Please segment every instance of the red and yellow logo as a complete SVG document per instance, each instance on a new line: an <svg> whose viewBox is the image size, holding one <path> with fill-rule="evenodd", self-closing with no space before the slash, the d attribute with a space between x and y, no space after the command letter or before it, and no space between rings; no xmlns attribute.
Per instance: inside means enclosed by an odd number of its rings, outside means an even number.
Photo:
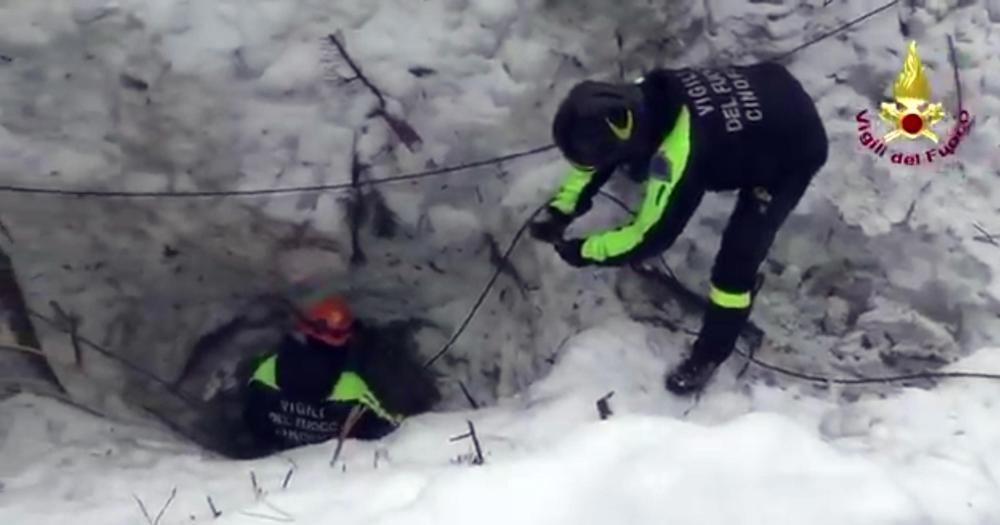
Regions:
<svg viewBox="0 0 1000 525"><path fill-rule="evenodd" d="M889 131L880 135L876 133L871 121L867 116L868 110L863 110L856 115L860 143L880 158L890 152L889 144L900 139L914 141L925 139L939 146L915 152L913 147L891 151L889 158L894 164L915 165L926 164L953 154L973 122L968 112L962 109L946 141L942 142L933 128L947 117L942 104L931 100L931 87L916 47L916 43L912 40L908 46L904 63L892 87L893 101L881 103L879 116Z"/></svg>

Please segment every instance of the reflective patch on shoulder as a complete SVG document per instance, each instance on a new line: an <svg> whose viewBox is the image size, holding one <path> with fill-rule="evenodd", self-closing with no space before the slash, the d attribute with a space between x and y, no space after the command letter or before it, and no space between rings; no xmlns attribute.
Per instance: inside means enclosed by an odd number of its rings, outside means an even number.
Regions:
<svg viewBox="0 0 1000 525"><path fill-rule="evenodd" d="M649 166L649 172L650 178L667 182L671 181L671 168L669 160L661 153L657 153L650 161Z"/></svg>

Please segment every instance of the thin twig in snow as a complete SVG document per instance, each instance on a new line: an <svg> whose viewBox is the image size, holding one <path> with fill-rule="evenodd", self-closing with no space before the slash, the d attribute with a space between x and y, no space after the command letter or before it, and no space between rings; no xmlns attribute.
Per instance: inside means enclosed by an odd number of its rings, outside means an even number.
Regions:
<svg viewBox="0 0 1000 525"><path fill-rule="evenodd" d="M473 409L478 409L479 405L473 397L467 388L463 381L459 381L459 385L462 392L466 398L469 402Z"/></svg>
<svg viewBox="0 0 1000 525"><path fill-rule="evenodd" d="M252 469L250 472L250 476L252 487L253 492L255 497L255 500L259 500L265 495L263 490L258 483L255 473Z"/></svg>
<svg viewBox="0 0 1000 525"><path fill-rule="evenodd" d="M893 224L896 225L908 224L912 217L918 202L924 195L930 186L932 181L929 180L921 187L918 193L909 206L903 219Z"/></svg>
<svg viewBox="0 0 1000 525"><path fill-rule="evenodd" d="M605 395L597 400L596 404L599 416L601 420L605 420L613 414L613 413L609 405L609 399L614 395L614 391L611 391Z"/></svg>
<svg viewBox="0 0 1000 525"><path fill-rule="evenodd" d="M981 236L977 236L973 237L974 240L985 243L990 244L994 246L1000 246L1000 243L997 242L1000 237L996 234L993 234L984 229L982 226L977 223L974 223L973 226L980 232Z"/></svg>
<svg viewBox="0 0 1000 525"><path fill-rule="evenodd" d="M205 497L212 513L214 519L215 519L222 515L222 512L217 509L210 495Z"/></svg>
<svg viewBox="0 0 1000 525"><path fill-rule="evenodd" d="M149 514L147 509L143 502L139 497L134 494L131 494L137 503L141 511L143 516L148 524L151 525L153 524L153 521Z"/></svg>
<svg viewBox="0 0 1000 525"><path fill-rule="evenodd" d="M621 58L623 50L623 36L620 29L616 29L615 34L615 38L618 51L618 55L617 60L619 79L624 81L625 77L625 68Z"/></svg>
<svg viewBox="0 0 1000 525"><path fill-rule="evenodd" d="M0 220L0 232L8 239L11 244L15 244L15 241L11 233L1 218Z"/></svg>
<svg viewBox="0 0 1000 525"><path fill-rule="evenodd" d="M384 110L386 107L386 101L382 93L362 72L360 68L347 51L345 47L337 38L334 34L328 34L328 41L335 46L340 55L356 76L355 79L360 80L378 100L380 108Z"/></svg>
<svg viewBox="0 0 1000 525"><path fill-rule="evenodd" d="M170 496L161 508L153 522L153 525L159 525L159 523L166 511L175 499L177 493L177 489L178 488L174 487L171 492Z"/></svg>
<svg viewBox="0 0 1000 525"><path fill-rule="evenodd" d="M380 89L371 82L348 52L345 47L334 34L328 34L328 41L334 45L342 58L355 74L355 79L361 81L376 98L379 106L374 115L381 117L389 126L406 147L412 151L416 151L422 143L422 139L408 123L388 113L386 100Z"/></svg>
<svg viewBox="0 0 1000 525"><path fill-rule="evenodd" d="M78 328L80 319L77 315L68 313L62 308L58 302L54 300L49 301L58 322L64 325L64 330L69 334L77 366L82 368L83 364L82 349L79 339Z"/></svg>
<svg viewBox="0 0 1000 525"><path fill-rule="evenodd" d="M287 487L292 477L295 470L293 466L287 472L282 484L282 490L288 489L287 488Z"/></svg>
<svg viewBox="0 0 1000 525"><path fill-rule="evenodd" d="M474 447L476 455L476 460L475 458L474 464L478 465L482 465L484 463L484 459L482 451L478 437L476 433L475 428L471 420L466 420L469 428L469 433L473 442Z"/></svg>
<svg viewBox="0 0 1000 525"><path fill-rule="evenodd" d="M467 433L451 438L450 441L458 441L464 439L471 438L473 443L476 457L471 461L475 465L481 465L485 462L481 447L473 423L467 419L467 423L469 430Z"/></svg>
<svg viewBox="0 0 1000 525"><path fill-rule="evenodd" d="M360 228L365 219L366 204L364 196L360 188L361 176L367 167L360 162L357 148L358 142L358 135L355 131L352 147L351 168L350 167L352 190L349 223L350 228L352 253L350 259L351 265L359 265L365 262L366 258L360 244Z"/></svg>
<svg viewBox="0 0 1000 525"><path fill-rule="evenodd" d="M949 49L949 60L953 68L953 76L956 89L956 94L958 109L956 115L961 113L964 109L963 104L963 97L959 75L959 67L956 49L954 43L952 35L948 34L947 37L947 41Z"/></svg>
<svg viewBox="0 0 1000 525"><path fill-rule="evenodd" d="M240 514L245 516L259 519L286 523L295 521L291 515L284 511L276 507L268 502L264 501L264 504L276 512L283 515L278 517L247 511L241 511Z"/></svg>
<svg viewBox="0 0 1000 525"><path fill-rule="evenodd" d="M388 459L388 450L381 448L375 448L373 456L373 469L377 469L379 465L379 459L384 458Z"/></svg>
<svg viewBox="0 0 1000 525"><path fill-rule="evenodd" d="M354 426L355 426L367 409L367 407L360 405L355 405L349 413L344 424L339 433L334 453L330 461L330 466L333 467L339 458L344 443Z"/></svg>
<svg viewBox="0 0 1000 525"><path fill-rule="evenodd" d="M134 499L137 503L141 511L143 516L149 525L159 525L159 523L166 511L175 499L177 491L176 487L174 487L171 492L170 496L161 508L155 519L151 518L147 508L142 500L137 495L133 494L132 495Z"/></svg>

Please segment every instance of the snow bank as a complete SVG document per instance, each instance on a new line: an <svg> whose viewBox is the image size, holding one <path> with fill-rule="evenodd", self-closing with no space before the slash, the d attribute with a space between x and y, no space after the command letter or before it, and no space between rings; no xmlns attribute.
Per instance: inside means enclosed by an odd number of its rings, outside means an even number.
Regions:
<svg viewBox="0 0 1000 525"><path fill-rule="evenodd" d="M525 523L529 524L628 523L774 523L959 524L992 523L1000 518L1000 499L994 478L1000 467L1000 428L995 421L998 383L975 381L946 381L933 390L906 389L891 397L841 404L834 397L797 396L795 384L777 388L753 382L733 388L735 366L724 367L719 381L695 403L663 394L660 372L679 357L676 348L660 348L646 342L655 334L635 323L608 323L571 339L551 374L526 390L488 409L422 415L407 421L399 431L379 443L348 442L337 468L328 467L332 444L323 444L252 462L221 462L171 447L165 439L138 435L126 425L113 425L26 395L0 405L0 419L11 423L0 439L1 474L0 519L3 523L134 523L140 516L133 493L155 514L176 486L178 494L160 523L246 523L285 512L298 522L393 524ZM996 348L983 349L952 368L1000 372ZM469 440L450 440L468 431L466 420L472 421L486 458L483 465L470 464L475 452ZM611 390L611 418L599 421L593 402ZM268 495L255 502L250 480L251 471ZM205 496L223 513L214 521Z"/></svg>
<svg viewBox="0 0 1000 525"><path fill-rule="evenodd" d="M4 6L0 35L0 136L0 176L5 182L50 188L121 190L240 190L348 182L353 151L375 178L502 154L547 142L552 108L571 83L585 77L634 77L645 67L752 61L786 50L872 7L858 0L828 5L671 3L669 8L634 3L574 2L345 2L252 0L204 2L21 1ZM363 259L353 252L348 217L350 191L188 199L94 199L0 193L1 217L15 240L2 238L32 309L52 317L52 302L81 318L80 333L170 382L191 380L197 392L217 370L192 379L184 376L198 340L271 293L299 298L320 289L346 292L362 315L390 319L420 317L427 327L419 336L422 352L430 356L452 334L490 274L491 246L506 247L517 227L545 197L562 167L552 154L363 191L367 220L359 231ZM974 220L997 232L995 129L988 117L996 107L996 29L983 5L951 1L904 13L913 23L931 16L918 37L936 92L950 98L944 35L954 32L963 63L966 103L980 121L961 149L961 162L940 170L890 169L858 151L853 113L872 104L896 73L905 41L891 12L800 53L789 64L817 100L833 141L830 162L779 239L755 316L789 364L866 373L900 363L937 364L998 340L996 324L986 314L1000 295L995 248L975 240ZM449 407L462 400L455 387L461 379L485 402L519 391L547 369L550 351L582 326L670 301L630 285L628 272L571 270L549 250L528 241L514 250L513 263L451 354L440 362ZM110 412L119 396L169 414L192 412L150 382L91 352L78 368L69 336L40 320L35 327L60 379L80 401ZM724 197L709 199L668 259L687 283L703 286L729 204ZM385 98L387 112L410 123L424 141L411 152L373 111L378 104L325 39L335 33ZM623 215L603 200L585 226L600 228ZM894 343L916 330L933 338L927 345Z"/></svg>

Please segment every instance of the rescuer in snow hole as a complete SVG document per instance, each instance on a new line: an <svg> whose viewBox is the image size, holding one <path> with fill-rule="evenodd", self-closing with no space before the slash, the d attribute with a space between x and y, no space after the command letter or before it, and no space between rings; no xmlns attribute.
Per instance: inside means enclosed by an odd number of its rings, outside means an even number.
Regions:
<svg viewBox="0 0 1000 525"><path fill-rule="evenodd" d="M552 244L564 262L577 267L592 265L616 266L658 255L671 246L685 227L706 191L738 191L738 198L723 235L711 273L708 307L703 315L701 329L689 356L665 377L666 388L679 395L699 391L733 351L738 336L749 319L758 269L766 258L778 230L827 159L829 140L812 98L786 68L773 62L748 66L717 69L656 69L632 84L614 84L587 80L577 84L559 106L553 122L554 140L571 167L544 214L530 226L533 237ZM644 197L633 221L619 228L575 239L563 238L569 223L589 210L596 192L618 170L644 186Z"/></svg>
<svg viewBox="0 0 1000 525"><path fill-rule="evenodd" d="M352 409L360 405L366 408L346 437L361 439L378 439L390 433L402 421L402 416L388 411L362 376L365 347L370 341L361 340L362 329L345 301L341 297L331 296L316 303L297 319L296 329L284 337L278 349L259 358L250 378L246 394L244 417L258 450L274 452L295 447L322 442L338 437Z"/></svg>

